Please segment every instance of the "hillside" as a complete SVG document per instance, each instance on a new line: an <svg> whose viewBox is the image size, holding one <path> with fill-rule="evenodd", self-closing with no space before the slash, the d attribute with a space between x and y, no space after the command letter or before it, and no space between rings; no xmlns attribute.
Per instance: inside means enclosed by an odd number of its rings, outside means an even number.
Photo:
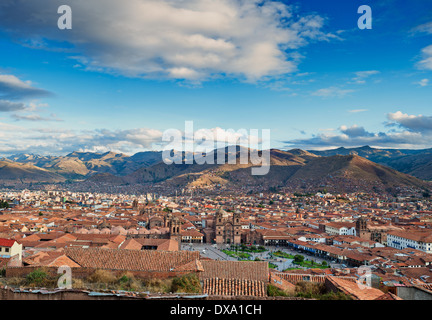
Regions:
<svg viewBox="0 0 432 320"><path fill-rule="evenodd" d="M270 170L268 174L261 176L251 174L252 163L240 164L240 150L236 151L237 164L210 164L200 165L196 163L190 164L176 164L168 165L162 162L149 167L139 169L133 173L124 177L122 183L139 184L159 184L170 187L213 187L218 186L241 187L269 187L317 188L323 185L329 185L336 189L344 190L348 188L355 189L367 189L382 190L401 186L412 187L421 189L430 187L428 183L356 155L322 157L305 152L294 151L294 153L274 149L270 150ZM89 181L96 181L91 177ZM110 180L114 181L114 176Z"/></svg>
<svg viewBox="0 0 432 320"><path fill-rule="evenodd" d="M383 185L392 187L400 185L408 186L423 187L426 185L424 181L376 163L356 155L352 155L342 156L338 155L329 157L321 157L309 162L308 165L301 168L291 177L292 180L297 179L311 180L320 177L337 177L351 180L352 181L368 181L372 183L379 183Z"/></svg>
<svg viewBox="0 0 432 320"><path fill-rule="evenodd" d="M63 176L49 171L45 169L39 168L30 164L23 164L10 161L0 161L0 183L4 184L5 183L12 184L16 182L24 183L37 182L50 182L48 183L62 182L66 180Z"/></svg>
<svg viewBox="0 0 432 320"><path fill-rule="evenodd" d="M103 153L81 152L73 152L65 156L44 156L29 154L20 154L11 156L6 159L17 163L30 164L40 168L43 168L69 179L82 179L100 173L109 173L113 175L117 175L124 176L133 172L143 167L149 166L161 161L161 152L141 152L131 156L119 153L109 152Z"/></svg>
<svg viewBox="0 0 432 320"><path fill-rule="evenodd" d="M431 161L432 156L415 154L401 156L402 151L389 152L368 147L359 148L355 151L343 148L326 152L342 152L348 154L324 156L298 149L287 151L270 149L270 169L267 175L251 175L252 164L250 160L240 163L242 153L249 156L251 150L238 146L232 154L228 148L213 151L207 156L214 159L214 164L184 163L192 154L183 154L183 164L168 165L162 162L162 152L143 152L130 156L109 152L104 154L75 152L63 157L43 157L31 155L21 155L13 158L17 161L42 162L41 168L29 163L14 162L10 160L3 161L4 169L0 171L0 179L33 182L60 182L69 179L83 180L94 185L115 186L142 185L174 188L185 187L210 188L220 187L235 188L263 188L282 187L305 190L326 187L341 191L376 190L386 190L402 186L420 189L430 189L430 184L382 164L376 163L357 154L361 152L369 157L386 157L395 162L393 166L399 166L414 172L419 172ZM217 154L226 155L221 164L217 164ZM228 164L229 155L234 156L235 164Z"/></svg>
<svg viewBox="0 0 432 320"><path fill-rule="evenodd" d="M325 157L337 155L348 155L352 154L360 156L372 161L392 168L399 171L416 177L425 180L432 180L432 149L422 149L418 150L402 149L381 149L364 146L365 147L353 148L341 148L318 151L309 150L309 152L319 156L323 156Z"/></svg>

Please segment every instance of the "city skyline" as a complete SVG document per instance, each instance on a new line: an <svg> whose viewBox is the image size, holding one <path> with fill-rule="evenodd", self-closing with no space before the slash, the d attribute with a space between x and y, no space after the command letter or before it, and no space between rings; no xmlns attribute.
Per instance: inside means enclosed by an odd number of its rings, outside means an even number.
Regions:
<svg viewBox="0 0 432 320"><path fill-rule="evenodd" d="M373 28L362 30L356 26L360 15L357 11L362 2L278 1L135 1L120 4L113 1L97 2L75 1L71 4L73 26L71 30L59 30L57 26L59 1L17 1L0 4L0 43L3 49L0 53L0 155L5 156L18 153L63 155L75 151L134 153L149 150L160 150L161 133L170 128L183 130L185 121L194 121L197 129L271 129L272 148L325 149L369 145L373 147L419 149L432 147L432 115L430 111L430 83L432 67L432 21L430 8L422 1L404 2L395 0L372 3Z"/></svg>

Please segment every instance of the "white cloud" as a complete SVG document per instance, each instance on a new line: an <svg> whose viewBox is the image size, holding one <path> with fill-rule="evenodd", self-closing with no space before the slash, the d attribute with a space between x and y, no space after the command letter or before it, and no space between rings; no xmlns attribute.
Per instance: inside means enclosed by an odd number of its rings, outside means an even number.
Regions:
<svg viewBox="0 0 432 320"><path fill-rule="evenodd" d="M9 100L0 100L0 112L7 112L23 110L25 109L25 105L24 103L8 101Z"/></svg>
<svg viewBox="0 0 432 320"><path fill-rule="evenodd" d="M61 48L88 70L111 72L133 77L142 77L203 80L222 75L237 77L247 81L255 81L296 71L298 61L297 49L306 45L311 41L329 41L339 37L322 31L326 19L314 14L299 17L294 7L277 1L263 0L130 0L126 1L110 0L74 0L73 5L73 29L66 32L58 30L51 24L58 19L57 8L64 2L60 0L43 0L36 2L18 0L2 3L0 14L0 25L28 43L37 43L37 48ZM66 41L74 46L61 46Z"/></svg>
<svg viewBox="0 0 432 320"><path fill-rule="evenodd" d="M12 117L13 118L16 120L38 121L64 121L60 119L54 114L52 114L48 116L42 116L38 114L32 113L28 114L13 114Z"/></svg>
<svg viewBox="0 0 432 320"><path fill-rule="evenodd" d="M372 70L368 71L360 71L355 73L356 76L352 79L355 83L360 84L364 84L366 81L366 79L372 76L380 73L379 71L375 70Z"/></svg>
<svg viewBox="0 0 432 320"><path fill-rule="evenodd" d="M161 151L168 142L161 141L163 132L159 130L148 128L139 128L124 130L112 130L108 129L88 130L83 131L63 129L60 127L41 128L35 129L4 124L0 123L0 155L9 155L19 153L30 153L46 155L64 155L73 151L94 152L105 152L110 151L127 154L131 155L138 152L150 150ZM227 146L233 144L246 146L256 144L257 146L262 142L259 136L253 134L245 129L241 130L228 130L217 127L215 128L194 130L195 138L192 145L196 148L203 145L198 139L198 136L203 136L212 137L210 149ZM36 121L51 121L54 119L40 119L25 119ZM182 141L189 141L185 135L185 132L181 132ZM218 145L218 141L223 143ZM182 148L179 144L178 148Z"/></svg>
<svg viewBox="0 0 432 320"><path fill-rule="evenodd" d="M348 89L343 89L336 87L330 87L328 88L323 88L316 91L312 93L313 96L317 96L326 98L331 97L342 97L352 92L354 92L354 90Z"/></svg>
<svg viewBox="0 0 432 320"><path fill-rule="evenodd" d="M416 83L422 87L424 87L428 85L429 83L429 79L423 79L418 82Z"/></svg>
<svg viewBox="0 0 432 320"><path fill-rule="evenodd" d="M347 112L352 113L359 113L368 111L368 109L353 109L355 110L350 110Z"/></svg>
<svg viewBox="0 0 432 320"><path fill-rule="evenodd" d="M421 132L424 131L432 131L432 116L416 115L411 115L405 114L400 111L393 113L389 113L387 116L388 120L393 121L388 125L397 125L413 131Z"/></svg>
<svg viewBox="0 0 432 320"><path fill-rule="evenodd" d="M400 127L400 132L393 129L386 132L369 132L364 127L357 125L350 126L342 125L336 130L327 130L313 135L309 138L295 139L284 142L290 147L296 147L306 149L316 149L344 147L355 147L368 145L380 148L430 148L432 139L432 116L414 115L409 115L398 111L396 112L387 114L388 121L387 126L394 127Z"/></svg>
<svg viewBox="0 0 432 320"><path fill-rule="evenodd" d="M6 74L0 74L0 98L8 100L18 100L27 98L32 97L47 96L51 94L48 91L34 87L30 81L23 81L14 75Z"/></svg>
<svg viewBox="0 0 432 320"><path fill-rule="evenodd" d="M428 47L423 48L421 52L422 60L418 62L418 64L419 68L423 69L432 70L432 45L426 46Z"/></svg>
<svg viewBox="0 0 432 320"><path fill-rule="evenodd" d="M425 33L432 34L432 22L429 22L418 26L411 31L415 32L421 32Z"/></svg>
<svg viewBox="0 0 432 320"><path fill-rule="evenodd" d="M352 138L353 137L364 137L373 136L373 134L366 131L363 127L356 125L354 125L350 127L344 125L340 127L339 130L348 137Z"/></svg>

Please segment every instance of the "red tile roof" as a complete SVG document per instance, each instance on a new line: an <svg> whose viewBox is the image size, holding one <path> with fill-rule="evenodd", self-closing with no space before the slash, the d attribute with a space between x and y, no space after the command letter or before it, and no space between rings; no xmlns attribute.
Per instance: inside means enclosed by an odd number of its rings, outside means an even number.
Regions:
<svg viewBox="0 0 432 320"><path fill-rule="evenodd" d="M65 248L65 255L83 267L104 269L119 270L144 271L171 271L198 259L199 259L199 251L169 251L143 250L132 250L92 248L85 249L81 248Z"/></svg>
<svg viewBox="0 0 432 320"><path fill-rule="evenodd" d="M266 284L262 281L253 280L237 279L226 279L208 278L203 281L203 292L204 294L220 296L245 296L262 297L266 296Z"/></svg>
<svg viewBox="0 0 432 320"><path fill-rule="evenodd" d="M0 246L3 247L12 247L16 240L12 240L8 239L0 238Z"/></svg>
<svg viewBox="0 0 432 320"><path fill-rule="evenodd" d="M264 261L225 261L205 260L201 260L204 272L200 273L200 279L218 278L229 279L236 279L253 280L262 281L267 283L269 279L269 272L268 263Z"/></svg>
<svg viewBox="0 0 432 320"><path fill-rule="evenodd" d="M342 292L349 295L356 300L375 300L382 297L385 294L381 290L370 287L361 289L357 283L343 279L330 276L325 279L328 281L336 288Z"/></svg>

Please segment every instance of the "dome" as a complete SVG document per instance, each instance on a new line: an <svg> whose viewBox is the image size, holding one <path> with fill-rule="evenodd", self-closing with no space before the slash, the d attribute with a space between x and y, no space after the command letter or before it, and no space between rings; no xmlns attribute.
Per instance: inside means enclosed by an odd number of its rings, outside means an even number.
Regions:
<svg viewBox="0 0 432 320"><path fill-rule="evenodd" d="M117 226L111 229L111 231L112 234L118 234L125 235L127 234L126 230L122 227L121 226Z"/></svg>
<svg viewBox="0 0 432 320"><path fill-rule="evenodd" d="M149 234L150 233L147 229L143 228L141 228L138 230L138 234Z"/></svg>
<svg viewBox="0 0 432 320"><path fill-rule="evenodd" d="M105 228L101 230L100 233L103 234L110 234L111 232L112 231L108 228Z"/></svg>
<svg viewBox="0 0 432 320"><path fill-rule="evenodd" d="M135 229L132 228L127 230L127 234L138 234L138 231Z"/></svg>

